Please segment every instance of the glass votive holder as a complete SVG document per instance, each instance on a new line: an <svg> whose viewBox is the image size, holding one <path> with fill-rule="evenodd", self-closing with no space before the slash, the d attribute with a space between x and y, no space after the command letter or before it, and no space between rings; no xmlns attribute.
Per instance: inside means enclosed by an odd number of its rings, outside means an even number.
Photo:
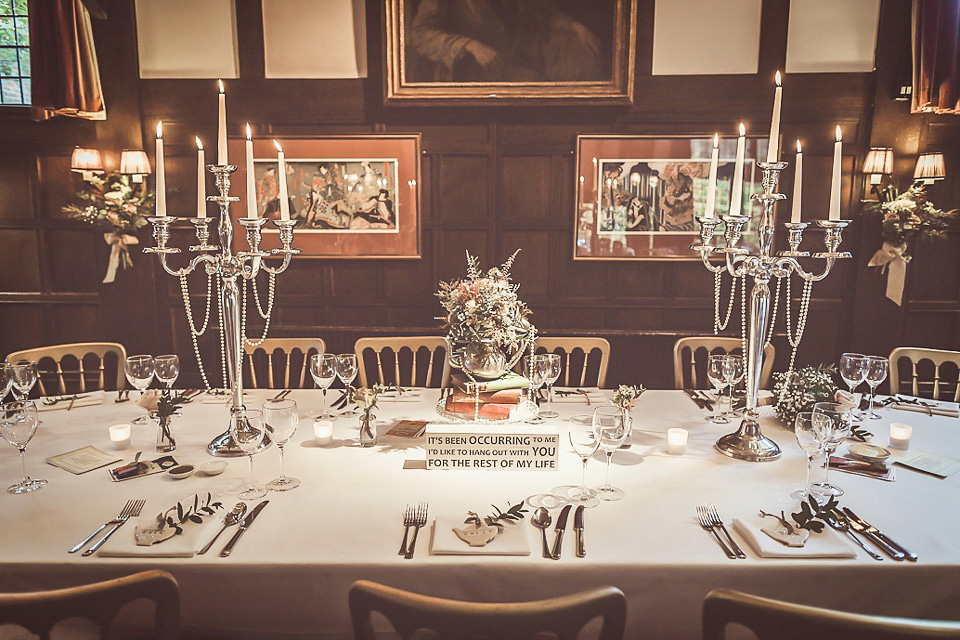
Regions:
<svg viewBox="0 0 960 640"><path fill-rule="evenodd" d="M132 426L128 423L123 424L116 424L109 427L108 430L112 445L115 450L122 450L128 448L131 442Z"/></svg>
<svg viewBox="0 0 960 640"><path fill-rule="evenodd" d="M688 437L688 432L686 429L678 428L671 428L667 430L668 452L672 455L682 455L686 452Z"/></svg>
<svg viewBox="0 0 960 640"><path fill-rule="evenodd" d="M321 446L332 444L333 422L328 420L322 420L318 418L314 422L314 435L316 443Z"/></svg>
<svg viewBox="0 0 960 640"><path fill-rule="evenodd" d="M889 429L889 444L891 447L905 450L909 448L913 427L909 425L901 423L891 423Z"/></svg>

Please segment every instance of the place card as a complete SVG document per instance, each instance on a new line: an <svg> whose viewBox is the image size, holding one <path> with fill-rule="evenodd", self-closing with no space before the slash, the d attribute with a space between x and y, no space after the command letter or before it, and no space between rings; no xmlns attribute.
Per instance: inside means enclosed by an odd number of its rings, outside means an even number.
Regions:
<svg viewBox="0 0 960 640"><path fill-rule="evenodd" d="M426 430L426 469L500 470L504 471L521 470L557 470L559 436L557 428L544 425L512 424L492 426L472 423L451 424L441 423L429 423Z"/></svg>
<svg viewBox="0 0 960 640"><path fill-rule="evenodd" d="M89 446L45 459L47 463L77 475L120 461L122 458L112 454L106 453L92 446Z"/></svg>
<svg viewBox="0 0 960 640"><path fill-rule="evenodd" d="M899 465L936 476L941 478L945 478L959 471L960 471L960 461L940 456L922 451L920 451L909 457L899 460L894 463Z"/></svg>

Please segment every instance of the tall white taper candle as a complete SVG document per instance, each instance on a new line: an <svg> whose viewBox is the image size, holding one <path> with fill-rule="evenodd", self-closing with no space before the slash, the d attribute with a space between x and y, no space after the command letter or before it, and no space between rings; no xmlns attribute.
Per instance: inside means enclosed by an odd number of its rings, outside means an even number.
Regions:
<svg viewBox="0 0 960 640"><path fill-rule="evenodd" d="M776 87L768 146L767 163L773 163L778 161L778 148L781 110L782 91L780 71L776 71Z"/></svg>
<svg viewBox="0 0 960 640"><path fill-rule="evenodd" d="M289 202L287 186L284 153L278 142L274 139L274 143L278 151L278 170L280 217L281 220L290 220Z"/></svg>
<svg viewBox="0 0 960 640"><path fill-rule="evenodd" d="M218 80L219 85L218 108L218 159L217 164L222 166L228 164L227 141L226 121L225 90L222 80Z"/></svg>
<svg viewBox="0 0 960 640"><path fill-rule="evenodd" d="M166 216L165 179L163 153L162 126L162 120L157 124L156 153L156 216L161 217Z"/></svg>
<svg viewBox="0 0 960 640"><path fill-rule="evenodd" d="M245 160L246 184L247 218L258 218L258 211L256 197L256 193L254 169L253 145L250 124L246 123Z"/></svg>
<svg viewBox="0 0 960 640"><path fill-rule="evenodd" d="M734 172L734 177L731 191L730 202L729 215L733 216L737 216L741 214L742 197L743 175L745 148L745 127L743 123L739 124L739 135L737 143L736 158Z"/></svg>
<svg viewBox="0 0 960 640"><path fill-rule="evenodd" d="M799 140L796 141L797 150L795 164L795 175L793 193L791 220L792 224L801 222L801 202L802 180L802 164L803 160L801 144Z"/></svg>
<svg viewBox="0 0 960 640"><path fill-rule="evenodd" d="M829 217L830 221L840 221L840 201L842 158L842 132L840 126L836 126L836 140L834 150L833 167L830 196Z"/></svg>
<svg viewBox="0 0 960 640"><path fill-rule="evenodd" d="M197 211L197 218L206 218L206 204L205 181L205 154L202 143L199 137L195 137L198 151L198 188Z"/></svg>
<svg viewBox="0 0 960 640"><path fill-rule="evenodd" d="M715 197L717 182L719 147L719 135L715 134L714 138L710 164L709 169L708 183L704 213L704 218L714 218Z"/></svg>

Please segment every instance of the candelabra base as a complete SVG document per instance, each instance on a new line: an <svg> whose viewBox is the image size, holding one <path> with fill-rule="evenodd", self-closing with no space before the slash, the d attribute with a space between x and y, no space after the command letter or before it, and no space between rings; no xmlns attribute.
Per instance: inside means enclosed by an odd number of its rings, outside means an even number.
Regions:
<svg viewBox="0 0 960 640"><path fill-rule="evenodd" d="M241 457L249 454L241 450L232 435L233 427L231 424L231 428L218 436L208 444L207 450L210 455L217 457ZM257 453L269 447L271 443L269 436L265 435L262 442L253 452ZM231 421L236 420L243 420L242 412L231 417Z"/></svg>
<svg viewBox="0 0 960 640"><path fill-rule="evenodd" d="M714 445L717 450L727 456L737 459L754 462L763 462L777 460L781 455L781 451L778 445L760 432L759 424L754 417L748 416L742 421L738 431L721 437Z"/></svg>

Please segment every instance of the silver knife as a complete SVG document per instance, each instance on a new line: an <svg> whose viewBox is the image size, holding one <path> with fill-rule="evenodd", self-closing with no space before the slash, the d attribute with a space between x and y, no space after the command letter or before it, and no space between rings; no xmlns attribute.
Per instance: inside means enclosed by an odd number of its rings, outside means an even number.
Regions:
<svg viewBox="0 0 960 640"><path fill-rule="evenodd" d="M252 512L243 519L240 524L238 530L220 552L220 557L228 557L231 553L233 548L243 534L249 527L263 508L269 503L269 500L264 500L255 507Z"/></svg>
<svg viewBox="0 0 960 640"><path fill-rule="evenodd" d="M557 520L557 523L555 529L555 539L551 555L553 559L560 559L562 539L564 531L566 527L568 517L572 505L568 505L564 506Z"/></svg>
<svg viewBox="0 0 960 640"><path fill-rule="evenodd" d="M574 530L576 534L576 556L582 558L586 556L583 533L583 523L584 505L579 505L575 511L574 520Z"/></svg>
<svg viewBox="0 0 960 640"><path fill-rule="evenodd" d="M882 532L877 528L864 520L858 516L847 507L843 507L843 510L850 520L863 526L866 532L871 534L886 543L892 548L904 554L906 559L914 562L918 559L917 555L906 548Z"/></svg>
<svg viewBox="0 0 960 640"><path fill-rule="evenodd" d="M877 547L892 558L896 560L901 561L905 559L906 555L902 552L888 544L877 536L869 531L860 519L851 517L847 513L848 517L846 519L851 529L859 533L866 538Z"/></svg>

